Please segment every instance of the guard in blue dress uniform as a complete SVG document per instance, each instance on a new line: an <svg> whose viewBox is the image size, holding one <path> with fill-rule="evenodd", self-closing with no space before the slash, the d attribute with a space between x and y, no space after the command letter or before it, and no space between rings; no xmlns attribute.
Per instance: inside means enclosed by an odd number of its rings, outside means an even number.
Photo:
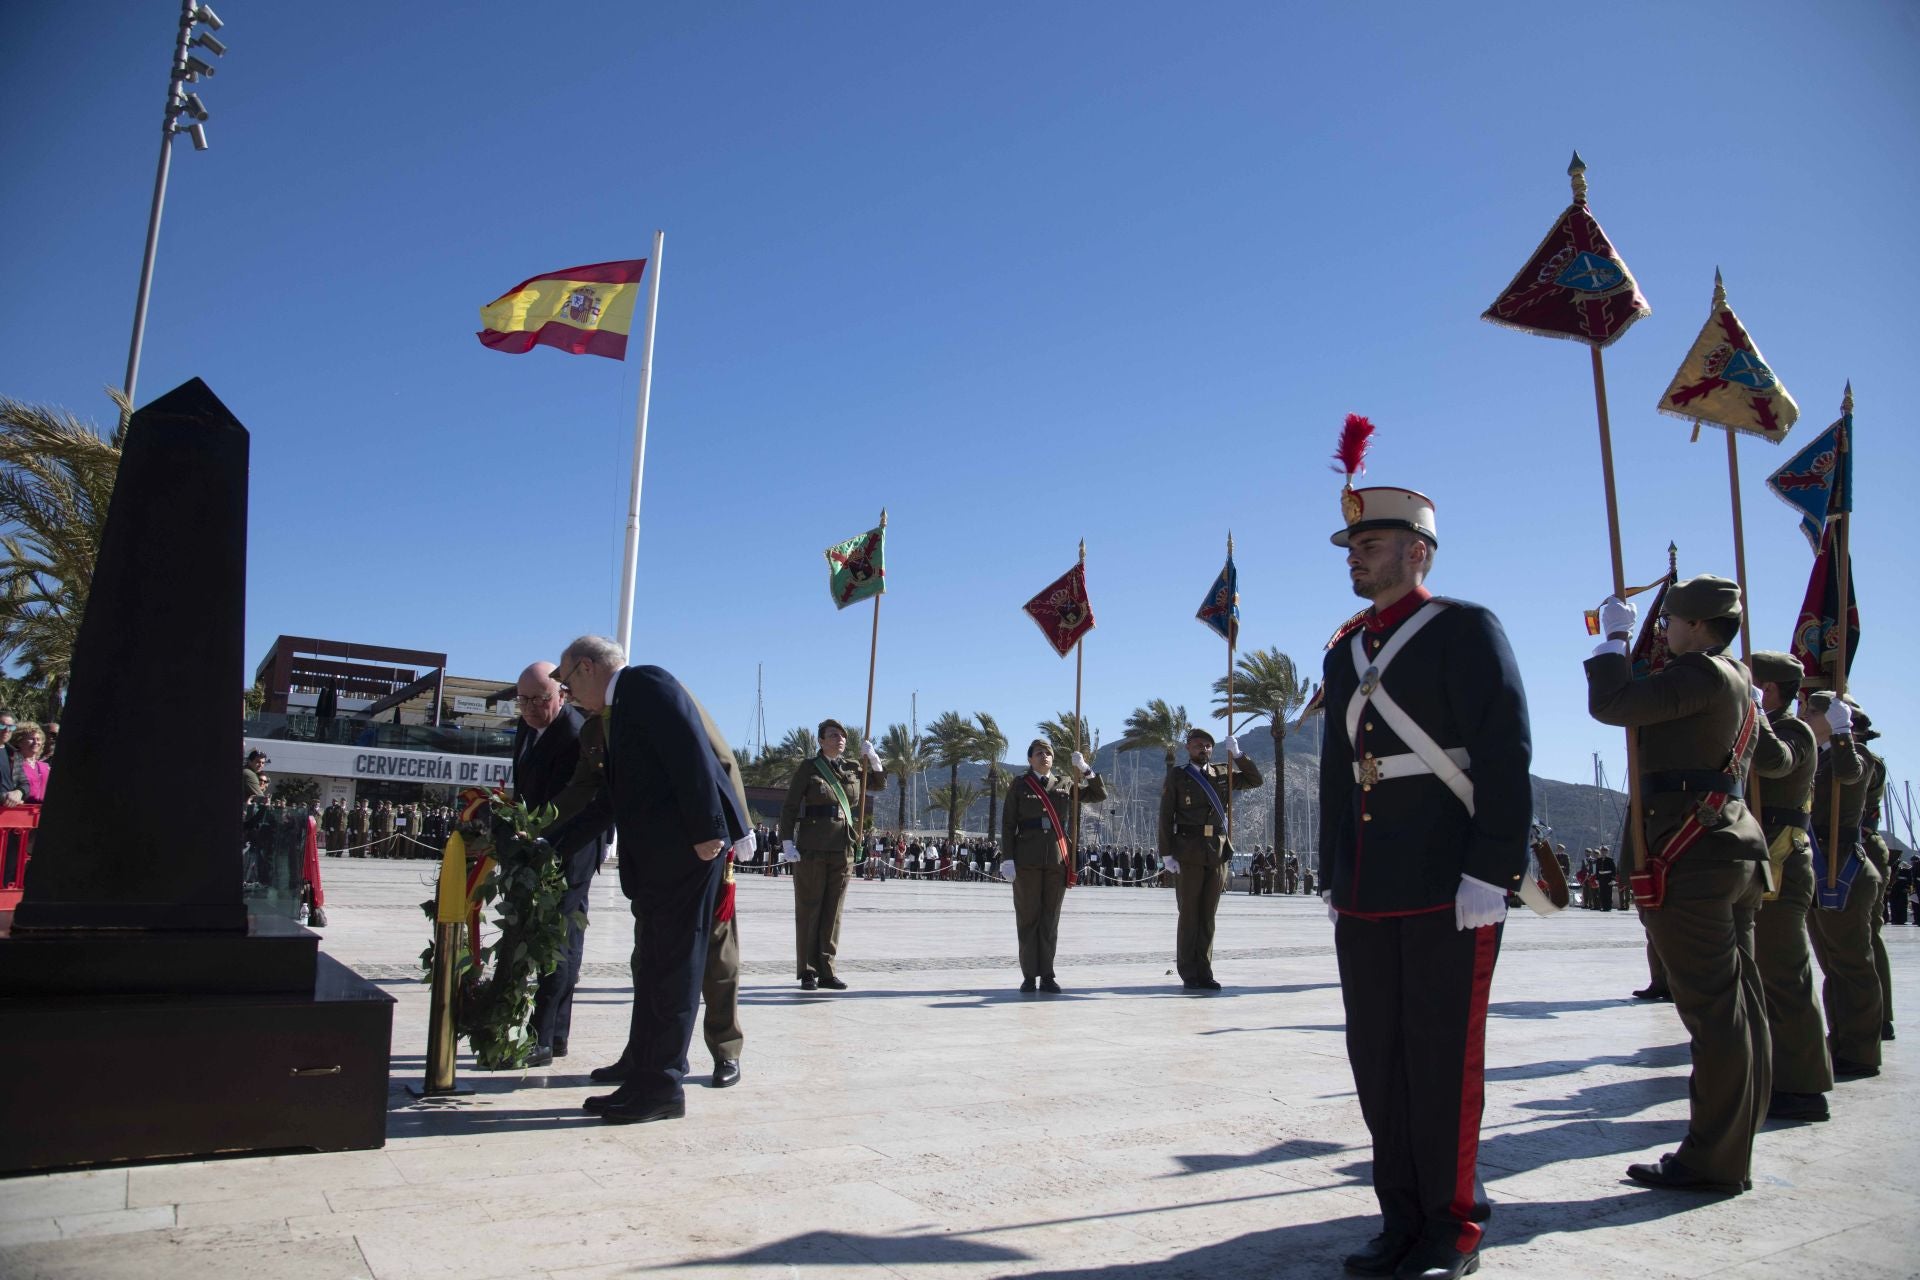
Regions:
<svg viewBox="0 0 1920 1280"><path fill-rule="evenodd" d="M1476 1270L1489 1205L1477 1173L1488 996L1510 890L1517 892L1527 863L1532 813L1529 716L1515 660L1497 618L1482 606L1435 597L1423 585L1438 548L1434 506L1425 495L1395 487L1351 488L1342 493L1346 525L1331 541L1345 548L1352 588L1372 606L1342 627L1329 645L1323 671L1326 723L1321 760L1321 857L1345 1004L1347 1046L1360 1103L1373 1141L1373 1182L1384 1220L1382 1233L1344 1262L1349 1273L1413 1280L1449 1280Z"/></svg>

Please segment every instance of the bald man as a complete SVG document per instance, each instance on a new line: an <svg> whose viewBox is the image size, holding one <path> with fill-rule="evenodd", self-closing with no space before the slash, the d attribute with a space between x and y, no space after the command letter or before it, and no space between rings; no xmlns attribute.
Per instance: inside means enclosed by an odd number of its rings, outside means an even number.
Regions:
<svg viewBox="0 0 1920 1280"><path fill-rule="evenodd" d="M585 717L580 710L567 704L564 691L553 678L554 665L537 661L522 671L516 686L520 720L513 744L513 794L532 810L553 802L573 776L580 754L580 733ZM536 1045L527 1065L546 1065L567 1054L573 995L580 973L584 948L584 928L578 921L570 921L563 964L538 980L531 1022ZM596 838L574 846L557 848L569 886L561 908L566 915L586 914L592 878L603 856L604 844Z"/></svg>

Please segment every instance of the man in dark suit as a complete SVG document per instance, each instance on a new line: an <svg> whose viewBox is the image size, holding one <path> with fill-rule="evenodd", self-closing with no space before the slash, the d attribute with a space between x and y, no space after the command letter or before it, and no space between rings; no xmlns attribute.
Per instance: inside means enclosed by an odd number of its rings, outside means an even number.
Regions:
<svg viewBox="0 0 1920 1280"><path fill-rule="evenodd" d="M635 916L634 1001L624 1081L615 1093L587 1100L587 1109L618 1123L638 1123L684 1116L683 1080L700 1001L710 935L727 849L747 836L747 815L738 810L734 789L720 763L732 753L717 743L692 697L671 674L656 666L626 667L622 648L606 638L585 636L568 645L554 676L584 713L606 715L606 796L619 833L619 875Z"/></svg>
<svg viewBox="0 0 1920 1280"><path fill-rule="evenodd" d="M585 718L581 710L567 705L550 663L536 662L522 672L516 685L520 719L513 745L513 793L533 811L556 801L574 774L580 754L580 734ZM584 925L592 879L605 855L601 831L584 831L555 847L569 886L560 906L569 921L566 947L560 967L539 979L531 1021L536 1047L527 1064L540 1067L567 1055L573 994L578 982L584 951Z"/></svg>

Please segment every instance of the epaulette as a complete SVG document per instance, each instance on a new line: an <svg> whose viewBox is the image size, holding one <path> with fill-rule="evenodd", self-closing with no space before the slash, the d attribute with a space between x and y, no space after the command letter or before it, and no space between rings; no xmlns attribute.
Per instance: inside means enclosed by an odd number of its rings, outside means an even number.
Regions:
<svg viewBox="0 0 1920 1280"><path fill-rule="evenodd" d="M1324 646L1325 650L1330 651L1349 636L1363 624L1369 610L1363 609L1352 616L1338 627Z"/></svg>

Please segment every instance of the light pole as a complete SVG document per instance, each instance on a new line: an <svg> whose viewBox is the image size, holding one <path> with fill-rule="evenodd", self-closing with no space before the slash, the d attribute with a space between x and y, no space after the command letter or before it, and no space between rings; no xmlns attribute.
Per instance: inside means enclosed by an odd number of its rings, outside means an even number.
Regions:
<svg viewBox="0 0 1920 1280"><path fill-rule="evenodd" d="M214 74L214 68L193 53L192 48L203 48L216 58L224 55L227 46L210 33L224 26L214 11L194 0L182 0L182 9L163 122L162 138L123 391L130 407L133 403L158 237L170 164L171 147L175 134L188 132L197 151L209 148L203 123L210 115L198 96L187 87ZM192 122L183 126L180 121L184 115Z"/></svg>

